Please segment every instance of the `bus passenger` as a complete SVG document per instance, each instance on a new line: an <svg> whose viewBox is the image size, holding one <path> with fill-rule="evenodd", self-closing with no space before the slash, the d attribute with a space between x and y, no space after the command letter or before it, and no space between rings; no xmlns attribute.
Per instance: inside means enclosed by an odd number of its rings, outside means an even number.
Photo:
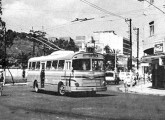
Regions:
<svg viewBox="0 0 165 120"><path fill-rule="evenodd" d="M86 67L86 63L84 62L83 61L82 68L84 70L88 69Z"/></svg>

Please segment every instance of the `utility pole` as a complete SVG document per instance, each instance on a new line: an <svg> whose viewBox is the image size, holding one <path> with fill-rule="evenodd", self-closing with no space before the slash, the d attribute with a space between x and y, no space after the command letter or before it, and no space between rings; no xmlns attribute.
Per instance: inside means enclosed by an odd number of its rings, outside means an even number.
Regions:
<svg viewBox="0 0 165 120"><path fill-rule="evenodd" d="M137 72L139 68L139 28L135 28L133 29L137 31Z"/></svg>
<svg viewBox="0 0 165 120"><path fill-rule="evenodd" d="M33 58L35 55L35 43L33 39ZM33 26L31 31L34 36L34 33Z"/></svg>
<svg viewBox="0 0 165 120"><path fill-rule="evenodd" d="M46 36L44 34L44 26L42 26L42 34L43 32L42 37ZM44 52L44 56L45 54L45 49L46 47L44 43L44 49L43 47L44 51L43 49Z"/></svg>
<svg viewBox="0 0 165 120"><path fill-rule="evenodd" d="M130 55L129 62L128 62L130 67L129 70L132 70L132 19L127 19L125 20L126 22L129 21L129 25L130 31L129 29L130 35Z"/></svg>

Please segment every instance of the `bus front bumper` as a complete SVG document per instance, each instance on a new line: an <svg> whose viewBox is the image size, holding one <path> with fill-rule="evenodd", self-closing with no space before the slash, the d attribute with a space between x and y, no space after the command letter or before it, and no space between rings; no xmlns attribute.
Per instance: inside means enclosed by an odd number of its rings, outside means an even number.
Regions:
<svg viewBox="0 0 165 120"><path fill-rule="evenodd" d="M101 91L106 91L107 89L107 87L71 87L69 91L70 92L79 92L92 91L100 92Z"/></svg>

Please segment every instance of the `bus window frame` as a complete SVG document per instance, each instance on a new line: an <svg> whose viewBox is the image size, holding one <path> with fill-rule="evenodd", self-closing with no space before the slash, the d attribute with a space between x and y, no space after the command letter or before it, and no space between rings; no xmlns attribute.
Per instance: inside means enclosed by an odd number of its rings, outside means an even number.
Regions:
<svg viewBox="0 0 165 120"><path fill-rule="evenodd" d="M58 60L52 60L52 65L51 70L57 70L58 68ZM56 69L53 65L53 62L56 61Z"/></svg>
<svg viewBox="0 0 165 120"><path fill-rule="evenodd" d="M72 64L71 60L66 60L65 63L65 70L71 70L71 62Z"/></svg>
<svg viewBox="0 0 165 120"><path fill-rule="evenodd" d="M57 69L60 70L64 70L65 68L65 60L58 60L58 64ZM64 68L59 69L60 67L59 68L60 61L64 61L63 64L62 68L63 67Z"/></svg>
<svg viewBox="0 0 165 120"><path fill-rule="evenodd" d="M28 69L31 70L31 68L32 62L29 62Z"/></svg>
<svg viewBox="0 0 165 120"><path fill-rule="evenodd" d="M36 61L33 61L32 63L31 70L36 70ZM34 67L33 65L34 62Z"/></svg>
<svg viewBox="0 0 165 120"><path fill-rule="evenodd" d="M36 61L36 69L34 70L40 70L40 66L41 62L40 61ZM38 65L38 63L39 63L39 64Z"/></svg>
<svg viewBox="0 0 165 120"><path fill-rule="evenodd" d="M45 65L46 69L45 67L46 70L51 70L52 65L52 61L50 60L48 60L47 62L46 60L46 67ZM48 65L48 61L49 62L51 63L49 65L51 66L47 66Z"/></svg>
<svg viewBox="0 0 165 120"><path fill-rule="evenodd" d="M91 71L91 58L75 58L77 59L73 59L72 62L71 66L73 67L73 71L74 70L78 71L76 70L81 71ZM83 70L83 65L82 67L83 63L82 65L82 60L89 60L90 64L89 62L89 69L85 70ZM81 60L81 64L78 64L81 66L78 66L82 68L78 69L75 69L73 66L73 61L76 60ZM74 64L75 64L75 63L74 62Z"/></svg>
<svg viewBox="0 0 165 120"><path fill-rule="evenodd" d="M104 71L105 68L104 61L103 59L92 58L91 63L92 64L91 67L92 71ZM93 68L93 62L96 61L98 63L96 63L98 67L99 65L99 61L102 61L103 66L101 68L103 69L99 70L101 69L98 70Z"/></svg>

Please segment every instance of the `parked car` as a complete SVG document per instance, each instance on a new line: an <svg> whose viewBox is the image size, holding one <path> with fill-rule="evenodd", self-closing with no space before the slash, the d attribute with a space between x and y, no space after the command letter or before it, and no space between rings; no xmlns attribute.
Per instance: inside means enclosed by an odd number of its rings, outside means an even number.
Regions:
<svg viewBox="0 0 165 120"><path fill-rule="evenodd" d="M113 71L107 71L105 74L105 79L107 83L107 84L112 83L119 84L120 79L119 78L115 72Z"/></svg>

